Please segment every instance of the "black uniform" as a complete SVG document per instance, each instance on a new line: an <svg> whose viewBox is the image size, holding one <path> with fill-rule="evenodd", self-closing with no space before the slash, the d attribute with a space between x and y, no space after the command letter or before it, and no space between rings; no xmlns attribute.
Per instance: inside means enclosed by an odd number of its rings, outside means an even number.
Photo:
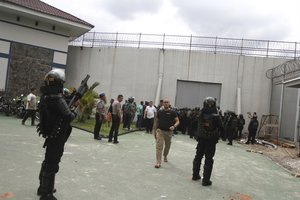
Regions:
<svg viewBox="0 0 300 200"><path fill-rule="evenodd" d="M42 164L40 173L39 177L40 181L40 185L38 189L38 195L41 195L40 199L47 200L57 200L53 195L54 185L55 179L55 175L59 170L59 163L63 154L65 142L66 142L71 133L71 129L70 122L76 117L75 113L71 112L65 100L60 92L60 88L53 86L43 86L41 89L42 96L41 96L39 109L40 115L40 122L38 126L37 125L39 134L46 138L45 141L44 146L46 149L45 158Z"/></svg>
<svg viewBox="0 0 300 200"><path fill-rule="evenodd" d="M245 123L245 119L244 119L242 114L240 114L238 119L237 130L237 135L238 139L241 139L242 135L242 131L244 127Z"/></svg>
<svg viewBox="0 0 300 200"><path fill-rule="evenodd" d="M232 142L235 137L235 135L237 128L238 121L237 117L235 113L231 112L230 114L229 112L229 116L227 122L225 126L226 126L226 133L229 143L228 141L228 145L232 145Z"/></svg>
<svg viewBox="0 0 300 200"><path fill-rule="evenodd" d="M249 136L248 134L248 139L246 143L247 144L249 144L251 141L251 144L254 144L255 143L255 139L257 131L259 124L258 119L257 121L257 117L253 117L252 119L251 117L251 120L248 126Z"/></svg>
<svg viewBox="0 0 300 200"><path fill-rule="evenodd" d="M198 119L200 110L198 109L194 109L190 112L189 119L188 133L190 137L190 138L194 138L196 134L198 125L197 122L198 124Z"/></svg>
<svg viewBox="0 0 300 200"><path fill-rule="evenodd" d="M200 171L201 162L204 155L205 155L205 159L203 176L202 185L205 186L211 185L212 183L210 180L211 175L213 166L213 158L215 154L216 146L217 141L218 143L219 135L219 130L222 126L220 117L217 113L215 108L210 108L204 107L200 112L198 120L197 140L198 142L196 149L197 149L195 157L193 161L193 175L192 180L198 180L202 177L199 175Z"/></svg>

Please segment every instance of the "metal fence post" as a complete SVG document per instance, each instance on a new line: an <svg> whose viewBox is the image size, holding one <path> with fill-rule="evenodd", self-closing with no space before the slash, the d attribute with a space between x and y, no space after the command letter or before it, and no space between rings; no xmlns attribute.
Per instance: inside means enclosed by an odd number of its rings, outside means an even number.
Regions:
<svg viewBox="0 0 300 200"><path fill-rule="evenodd" d="M217 50L217 43L218 37L216 35L215 42L214 54L216 54Z"/></svg>
<svg viewBox="0 0 300 200"><path fill-rule="evenodd" d="M241 40L241 53L239 54L243 55L243 37Z"/></svg>
<svg viewBox="0 0 300 200"><path fill-rule="evenodd" d="M270 41L268 39L267 44L266 58L267 56L268 58L269 49L269 45Z"/></svg>
<svg viewBox="0 0 300 200"><path fill-rule="evenodd" d="M140 48L141 38L141 32L139 35L138 48Z"/></svg>
<svg viewBox="0 0 300 200"><path fill-rule="evenodd" d="M94 47L95 35L96 32L93 33L92 48Z"/></svg>
<svg viewBox="0 0 300 200"><path fill-rule="evenodd" d="M191 33L190 40L190 52L192 48L192 35Z"/></svg>
<svg viewBox="0 0 300 200"><path fill-rule="evenodd" d="M115 48L117 47L118 36L118 32L117 31L116 35Z"/></svg>
<svg viewBox="0 0 300 200"><path fill-rule="evenodd" d="M163 40L162 49L164 49L165 36L165 32L163 35Z"/></svg>
<svg viewBox="0 0 300 200"><path fill-rule="evenodd" d="M297 42L295 42L295 45L294 56L295 61L297 57Z"/></svg>

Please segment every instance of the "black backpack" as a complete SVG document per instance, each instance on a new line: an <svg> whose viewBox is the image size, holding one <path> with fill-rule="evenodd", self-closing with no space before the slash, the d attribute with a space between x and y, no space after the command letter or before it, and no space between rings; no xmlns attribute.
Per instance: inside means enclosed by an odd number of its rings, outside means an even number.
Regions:
<svg viewBox="0 0 300 200"><path fill-rule="evenodd" d="M198 124L198 129L196 137L196 139L200 138L211 139L218 139L219 137L219 133L218 128L214 122L219 115L215 114L200 114Z"/></svg>

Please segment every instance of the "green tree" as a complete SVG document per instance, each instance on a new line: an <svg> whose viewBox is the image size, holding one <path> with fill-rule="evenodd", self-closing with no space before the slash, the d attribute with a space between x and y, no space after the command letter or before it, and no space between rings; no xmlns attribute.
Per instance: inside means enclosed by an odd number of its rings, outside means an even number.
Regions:
<svg viewBox="0 0 300 200"><path fill-rule="evenodd" d="M97 82L95 82L82 97L80 100L80 106L79 104L80 112L78 116L78 121L81 122L85 122L88 118L89 120L92 113L92 111L95 106L95 98L97 98L98 94L98 93L94 91L94 87L95 88L100 84Z"/></svg>

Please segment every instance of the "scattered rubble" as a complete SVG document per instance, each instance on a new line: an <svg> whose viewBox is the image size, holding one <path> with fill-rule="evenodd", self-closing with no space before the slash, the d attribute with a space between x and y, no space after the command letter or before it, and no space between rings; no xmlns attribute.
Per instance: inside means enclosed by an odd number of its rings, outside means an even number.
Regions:
<svg viewBox="0 0 300 200"><path fill-rule="evenodd" d="M223 199L228 200L250 200L252 199L250 195L246 194L244 194L236 193L235 195L231 195L229 196L223 197Z"/></svg>
<svg viewBox="0 0 300 200"><path fill-rule="evenodd" d="M292 175L296 177L300 177L300 159L298 150L294 145L286 143L281 143L280 145L276 145L271 142L270 142L263 140L257 140L257 143L253 145L249 145L245 144L245 140L243 138L239 143L245 146L247 152L250 152L262 154L283 167L288 170L291 174Z"/></svg>

